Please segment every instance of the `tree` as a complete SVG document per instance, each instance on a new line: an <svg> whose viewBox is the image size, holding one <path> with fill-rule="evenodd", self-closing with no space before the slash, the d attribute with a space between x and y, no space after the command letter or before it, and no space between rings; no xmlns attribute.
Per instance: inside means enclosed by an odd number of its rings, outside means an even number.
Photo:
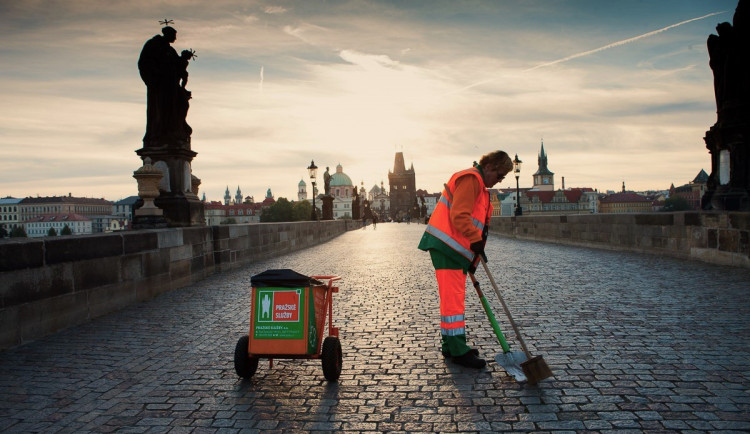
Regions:
<svg viewBox="0 0 750 434"><path fill-rule="evenodd" d="M4 225L0 225L0 238L4 238L9 236L9 234Z"/></svg>
<svg viewBox="0 0 750 434"><path fill-rule="evenodd" d="M691 210L692 209L689 203L683 196L673 195L665 200L664 206L662 210L666 212Z"/></svg>
<svg viewBox="0 0 750 434"><path fill-rule="evenodd" d="M302 201L298 201L293 204L292 209L293 217L293 221L305 221L310 220L312 213L312 206L310 202L304 200Z"/></svg>
<svg viewBox="0 0 750 434"><path fill-rule="evenodd" d="M10 235L11 238L26 237L27 237L27 234L23 226L18 226L14 228L13 228Z"/></svg>
<svg viewBox="0 0 750 434"><path fill-rule="evenodd" d="M57 236L57 233L54 227L50 227L47 233L47 236L53 237L51 236Z"/></svg>
<svg viewBox="0 0 750 434"><path fill-rule="evenodd" d="M280 197L274 204L263 210L260 221L263 222L288 222L293 221L293 205L286 198Z"/></svg>
<svg viewBox="0 0 750 434"><path fill-rule="evenodd" d="M60 233L62 236L72 235L72 232L70 228L66 223Z"/></svg>

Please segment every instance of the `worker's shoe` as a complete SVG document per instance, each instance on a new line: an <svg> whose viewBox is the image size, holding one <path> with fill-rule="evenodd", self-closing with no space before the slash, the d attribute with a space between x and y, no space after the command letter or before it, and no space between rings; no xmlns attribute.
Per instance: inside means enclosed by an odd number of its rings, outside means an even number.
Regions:
<svg viewBox="0 0 750 434"><path fill-rule="evenodd" d="M453 362L462 366L476 369L480 369L486 366L486 361L478 357L478 352L475 350L471 350L464 355L460 356L453 357Z"/></svg>
<svg viewBox="0 0 750 434"><path fill-rule="evenodd" d="M450 358L451 356L450 352L446 350L441 350L441 352L444 358ZM471 349L470 348L469 353L473 353L474 355L478 356L479 353L477 349Z"/></svg>

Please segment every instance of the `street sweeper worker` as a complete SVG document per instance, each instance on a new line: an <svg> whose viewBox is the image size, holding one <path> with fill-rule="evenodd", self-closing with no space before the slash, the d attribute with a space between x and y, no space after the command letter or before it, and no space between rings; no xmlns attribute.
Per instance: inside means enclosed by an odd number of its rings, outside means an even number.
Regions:
<svg viewBox="0 0 750 434"><path fill-rule="evenodd" d="M496 151L484 155L473 167L454 173L446 184L419 244L418 248L429 252L436 273L440 303L441 352L445 358L451 357L453 362L463 366L480 369L486 365L485 360L479 357L478 351L469 347L466 340L465 321L465 287L467 271L474 272L479 257L484 255L487 229L492 211L488 189L503 179L513 168L513 163L506 152Z"/></svg>

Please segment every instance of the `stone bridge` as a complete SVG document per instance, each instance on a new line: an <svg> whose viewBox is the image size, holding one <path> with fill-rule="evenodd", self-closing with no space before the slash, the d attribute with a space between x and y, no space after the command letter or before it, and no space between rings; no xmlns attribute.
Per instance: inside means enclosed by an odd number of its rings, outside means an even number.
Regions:
<svg viewBox="0 0 750 434"><path fill-rule="evenodd" d="M493 361L480 372L460 367L442 358L439 349L439 315L434 276L428 255L415 249L425 225L388 223L348 232L317 246L218 273L184 287L0 353L0 432L243 432L276 431L431 432L552 431L750 431L750 270L662 256L601 250L491 236L487 248L491 269L533 353L543 355L555 376L535 386L519 386ZM265 270L288 267L305 274L336 274L342 277L334 302L333 324L338 327L345 356L339 382L326 382L319 360L263 360L251 380L238 379L233 366L234 343L248 329L250 277ZM500 349L473 289L467 287L467 324L470 343L490 360ZM512 347L520 348L482 271L477 274Z"/></svg>

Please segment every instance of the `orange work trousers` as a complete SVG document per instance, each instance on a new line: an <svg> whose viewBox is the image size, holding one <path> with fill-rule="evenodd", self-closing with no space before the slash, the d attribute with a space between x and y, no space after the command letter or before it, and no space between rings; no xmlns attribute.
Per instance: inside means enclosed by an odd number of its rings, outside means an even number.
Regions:
<svg viewBox="0 0 750 434"><path fill-rule="evenodd" d="M466 342L465 309L465 290L466 274L460 269L435 269L440 298L441 332L442 343L441 350L453 356L460 356L468 352L470 348Z"/></svg>

